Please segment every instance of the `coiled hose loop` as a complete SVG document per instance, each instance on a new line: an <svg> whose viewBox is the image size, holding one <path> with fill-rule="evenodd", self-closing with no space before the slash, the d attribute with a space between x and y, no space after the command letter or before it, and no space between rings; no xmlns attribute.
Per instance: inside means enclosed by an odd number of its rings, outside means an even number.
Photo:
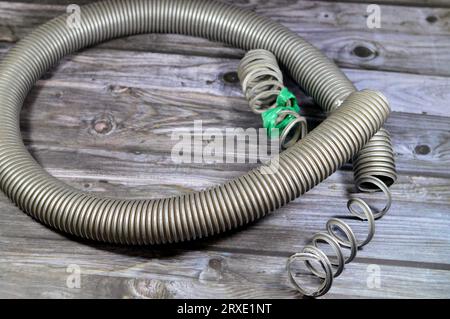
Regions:
<svg viewBox="0 0 450 319"><path fill-rule="evenodd" d="M112 0L82 6L80 28L72 28L66 22L67 14L56 18L38 28L18 43L6 56L0 65L0 187L21 209L43 223L59 230L85 238L113 243L134 244L156 244L185 241L217 234L253 221L282 206L314 187L355 155L383 125L390 111L386 99L379 93L371 91L355 92L355 88L337 67L316 49L288 29L269 19L224 3L208 0ZM25 97L38 79L53 65L66 55L86 47L110 39L134 34L150 32L175 33L202 37L226 43L246 50L259 48L271 51L306 91L327 111L338 107L325 121L298 143L279 155L279 169L273 174L263 174L260 167L222 185L170 198L130 200L95 195L78 190L56 179L43 170L25 148L20 133L19 116Z"/></svg>

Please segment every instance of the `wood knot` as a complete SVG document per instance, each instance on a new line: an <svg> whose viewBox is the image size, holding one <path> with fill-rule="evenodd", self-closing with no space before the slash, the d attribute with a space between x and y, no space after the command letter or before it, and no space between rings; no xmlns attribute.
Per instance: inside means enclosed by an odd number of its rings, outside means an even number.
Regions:
<svg viewBox="0 0 450 319"><path fill-rule="evenodd" d="M111 84L107 86L106 90L116 96L123 95L128 95L134 97L140 97L142 93L141 91L135 88L127 86L115 85Z"/></svg>
<svg viewBox="0 0 450 319"><path fill-rule="evenodd" d="M115 120L113 116L109 114L104 114L97 116L92 122L92 133L96 134L97 135L107 135L111 133L115 129L116 125Z"/></svg>
<svg viewBox="0 0 450 319"><path fill-rule="evenodd" d="M231 71L233 72L228 72L223 75L223 81L226 83L232 83L230 84L238 83L239 81L238 75L237 72Z"/></svg>
<svg viewBox="0 0 450 319"><path fill-rule="evenodd" d="M435 24L433 23L437 22L438 18L434 15L430 15L426 17L426 21L431 24Z"/></svg>
<svg viewBox="0 0 450 319"><path fill-rule="evenodd" d="M427 145L417 145L415 148L415 153L419 155L426 155L430 153L431 151L430 147Z"/></svg>
<svg viewBox="0 0 450 319"><path fill-rule="evenodd" d="M207 265L204 270L200 273L199 278L199 280L204 281L219 281L221 280L223 276L224 268L223 260L219 258L213 258L209 260Z"/></svg>
<svg viewBox="0 0 450 319"><path fill-rule="evenodd" d="M377 55L377 51L364 45L356 45L352 51L352 52L354 55L360 58L367 59L372 59L376 57Z"/></svg>
<svg viewBox="0 0 450 319"><path fill-rule="evenodd" d="M213 269L216 270L221 270L222 266L222 261L221 259L213 258L209 260L208 266Z"/></svg>
<svg viewBox="0 0 450 319"><path fill-rule="evenodd" d="M166 286L164 282L157 280L140 280L136 279L131 282L133 295L145 298L156 299L166 299L173 298L173 294L170 291Z"/></svg>

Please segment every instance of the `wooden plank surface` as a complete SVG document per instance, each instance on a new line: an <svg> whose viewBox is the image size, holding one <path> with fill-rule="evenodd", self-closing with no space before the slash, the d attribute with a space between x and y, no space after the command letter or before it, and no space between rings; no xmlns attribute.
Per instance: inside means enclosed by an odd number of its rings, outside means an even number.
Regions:
<svg viewBox="0 0 450 319"><path fill-rule="evenodd" d="M253 1L249 4L245 1L237 4L243 7L252 9L261 14L273 18L301 35L318 47L342 67L371 69L423 74L450 75L450 63L449 59L450 43L449 35L450 9L444 8L435 8L429 9L387 5L382 6L382 18L385 22L380 29L369 29L366 24L367 4L311 1L291 1L280 7L270 1ZM148 35L147 36L133 37L109 42L103 46L109 48L124 48L128 49L202 55L207 51L209 55L241 57L243 52L230 48L224 51L221 45L182 36ZM36 27L51 18L65 12L65 5L12 4L8 2L0 2L0 27L3 31L3 41L15 42ZM423 56L428 57L425 64ZM430 23L429 17L434 17Z"/></svg>
<svg viewBox="0 0 450 319"><path fill-rule="evenodd" d="M236 72L239 60L232 58L202 57L174 54L168 55L160 53L146 52L132 52L133 59L129 60L130 51L124 50L109 50L92 48L66 58L51 71L46 76L38 85L61 90L67 87L82 87L88 80L90 85L103 86L102 90L111 91L111 95L120 95L120 90L127 87L136 91L143 90L174 90L178 92L197 92L219 97L224 96L235 97L242 96L240 85L235 81L231 83L224 78L225 74L232 75ZM344 71L359 89L370 88L382 91L388 97L393 111L409 113L450 116L450 108L446 107L450 97L450 77L429 75L407 74L396 72L373 71L344 68ZM12 44L4 44L0 49L0 58L4 56ZM246 109L246 103L242 98L239 104ZM314 107L309 109L309 113L318 109ZM291 88L295 89L295 83L290 83ZM164 57L164 63L160 62Z"/></svg>
<svg viewBox="0 0 450 319"><path fill-rule="evenodd" d="M126 58L129 52L114 50L107 54L102 50L91 49L67 59L41 81L31 93L23 118L25 125L32 125L33 134L24 132L25 139L31 138L35 145L42 138L47 145L51 138L51 147L78 148L78 154L82 153L85 146L92 155L92 149L103 144L99 152L104 153L104 147L111 147L110 151L129 150L169 154L176 141L169 140L173 129L193 125L193 120L202 119L205 125L224 128L228 126L251 127L260 119L249 110L238 83L225 81L224 76L237 68L238 60L172 55L165 57L162 65L162 54L134 52L132 61ZM386 125L392 133L399 171L411 172L436 176L450 176L449 132L450 118L421 114L425 112L449 114L450 110L446 105L450 96L447 89L448 78L439 78L439 84L428 79L424 81L431 84L421 92L431 91L435 94L420 94L421 80L415 81L408 76L409 80L392 79L392 87L396 82L407 87L410 82L411 90L385 90L394 111ZM112 129L107 135L99 139L91 125L103 117L108 120ZM383 76L367 77L358 82L357 75L353 77L361 88L377 86ZM311 120L321 118L321 113L305 98L304 114L314 115ZM409 111L414 114L399 112L405 109L412 93L417 94L416 103L409 104ZM79 96L82 96L93 103L80 105ZM135 138L136 126L145 129L138 134L143 138ZM35 105L43 105L46 110L36 109ZM56 130L62 131L57 135L50 134ZM66 109L74 110L68 115ZM423 103L424 98L428 99L428 103ZM60 141L60 136L65 136L64 140Z"/></svg>
<svg viewBox="0 0 450 319"><path fill-rule="evenodd" d="M20 119L25 143L35 158L53 175L80 189L130 198L160 197L205 188L242 174L255 165L247 164L202 165L198 164L176 165L170 159L173 131L192 127L194 120L202 119L205 127L259 127L259 117L250 112L235 75L242 51L200 39L174 35L141 35L111 41L66 58L39 81L28 97ZM358 254L357 258L335 282L327 298L406 298L450 298L450 292L450 86L450 12L446 1L381 1L383 27L379 31L365 28L366 1L282 1L282 6L272 1L244 1L237 4L278 20L306 38L335 60L358 88L373 88L384 92L390 100L393 112L386 125L392 135L400 180L392 187L394 203L389 215L378 222L374 240ZM351 166L347 165L320 185L289 205L244 229L201 241L163 247L128 247L86 242L57 233L32 220L0 193L0 297L135 298L199 298L203 297L268 298L300 298L287 279L285 268L286 258L303 247L315 232L323 229L328 217L346 215L345 202L354 192ZM15 42L35 27L66 10L64 1L22 1L0 1L0 60ZM289 79L288 84L302 100L302 110L313 128L325 116ZM67 288L67 267L74 264L81 268L81 289ZM369 268L374 265L380 269L381 288L368 288ZM383 195L365 196L377 205L382 205ZM364 235L364 225L353 224L358 235Z"/></svg>

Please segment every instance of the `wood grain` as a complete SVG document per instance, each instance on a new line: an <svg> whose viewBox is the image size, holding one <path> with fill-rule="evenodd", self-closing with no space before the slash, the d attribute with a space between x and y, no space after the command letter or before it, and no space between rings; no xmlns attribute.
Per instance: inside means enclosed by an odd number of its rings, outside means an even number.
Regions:
<svg viewBox="0 0 450 319"><path fill-rule="evenodd" d="M367 4L311 1L293 1L280 6L269 1L242 1L235 4L254 10L258 13L275 19L293 30L315 45L342 67L358 68L450 76L450 63L449 59L450 41L447 35L449 31L450 11L444 8L419 8L399 6L382 6L382 18L385 22L380 29L370 29L366 27ZM169 35L152 35L130 37L109 42L102 46L106 48L115 48L187 54L242 57L241 51L229 48L224 50L220 44L188 37ZM15 42L36 27L53 17L65 12L65 5L46 5L0 2L0 26L3 30L1 40L9 42ZM423 63L423 56L427 57L427 63Z"/></svg>
<svg viewBox="0 0 450 319"><path fill-rule="evenodd" d="M175 54L167 55L159 53L139 52L132 52L120 50L87 49L80 53L67 57L45 76L45 81L38 84L48 86L59 85L61 91L66 83L61 83L69 77L75 83L70 83L71 87L82 87L90 83L120 90L120 87L139 89L170 89L185 92L204 92L211 95L237 97L242 95L240 86L237 82L231 83L225 81L224 75L231 75L236 72L239 60L230 58L224 58L189 56ZM411 113L450 116L450 108L446 107L450 98L450 77L415 75L393 72L387 72L350 69L343 70L359 89L370 88L381 91L388 97L393 111ZM4 45L0 50L0 58L6 54L12 45ZM290 86L295 87L295 83L289 82Z"/></svg>
<svg viewBox="0 0 450 319"><path fill-rule="evenodd" d="M2 209L0 223L8 223L8 233L0 233L0 241L3 248L0 257L0 297L67 298L262 298L296 298L300 297L291 287L285 273L286 251L276 256L266 255L264 251L251 253L247 251L234 251L221 248L182 245L163 247L137 247L133 248L78 241L48 230L35 222L25 222L29 218L17 209L7 213ZM361 259L350 264L345 272L336 281L327 297L384 298L417 297L417 289L421 289L420 293L428 297L445 298L449 296L449 269L428 269L424 272L420 264L396 266L381 260ZM78 265L81 270L81 289L70 289L65 285L68 276L67 269L68 265ZM367 289L368 265L377 265L381 272L381 289ZM12 215L17 215L14 221L3 219ZM17 236L19 228L23 235Z"/></svg>
<svg viewBox="0 0 450 319"><path fill-rule="evenodd" d="M364 3L371 4L375 2L379 4L383 4L401 6L408 6L429 8L432 7L450 7L450 5L447 0L379 0L375 1L369 0L342 0L338 3ZM88 4L93 2L97 2L99 0L40 0L39 3L44 4L64 4L66 5L74 3L79 5ZM221 0L226 2L233 3L239 5L240 3L245 4L251 1L258 2L263 0ZM38 1L34 0L3 0L4 2L17 3L34 3ZM280 0L277 2L281 4L285 4L294 3L302 0ZM323 0L323 2L336 2L338 1L332 0Z"/></svg>
<svg viewBox="0 0 450 319"><path fill-rule="evenodd" d="M250 112L238 83L226 81L224 75L235 72L237 65L235 60L171 55L163 59L163 55L137 52L127 59L128 52L115 50L102 56L104 50L89 50L67 59L45 77L31 93L27 101L22 118L25 140L34 144L34 148L46 148L42 144L70 151L76 148L80 157L83 152L103 154L110 150L108 157L117 156L127 160L126 152L137 152L141 158L157 153L168 157L176 141L171 140L172 130L193 127L194 120L203 120L205 126L221 128L231 127L254 127L260 118ZM442 117L394 112L387 122L387 127L392 133L399 171L412 172L417 175L450 176L450 155L448 151L450 140L449 128L450 122L449 117ZM409 91L417 94L416 102L428 97L430 104L417 103L410 106L410 112L423 113L428 105L435 105L429 112L442 113L448 112L445 87L448 79L443 77L440 87L431 81L429 88L434 94L420 94L419 87L422 82L418 79ZM387 90L393 110L397 111L397 105L406 105L409 98L409 93L399 87L399 91ZM322 118L321 112L304 97L304 115L310 115L312 125ZM368 76L357 84L361 87L372 87L381 82L381 76L372 79ZM101 121L108 123L110 130L105 134L98 134L92 126ZM411 77L398 82L405 86L414 81ZM445 95L441 100L434 98L440 91ZM43 156L37 154L45 166L49 164ZM80 98L93 102L86 104ZM77 163L67 163L72 167Z"/></svg>
<svg viewBox="0 0 450 319"><path fill-rule="evenodd" d="M51 174L79 189L122 198L155 198L197 190L223 182L246 172L256 164L174 164L171 158L172 132L191 128L194 120L202 119L204 127L260 127L260 118L249 111L235 74L242 51L200 39L175 35L157 35L151 34L114 40L68 57L46 74L30 92L21 115L22 132L26 146L39 163ZM242 0L234 3L280 21L315 44L338 63L359 89L372 88L384 92L390 100L393 112L386 125L392 135L400 179L392 188L393 206L388 215L377 223L375 237L336 280L327 298L450 298L450 107L450 50L450 4L443 0L382 0L382 29L369 31L365 25L366 7L371 1L288 1ZM355 195L351 165L346 165L307 194L267 217L242 229L204 240L167 246L145 247L129 247L90 242L61 234L38 223L22 212L0 192L0 297L12 298L300 298L287 279L285 264L288 256L301 250L314 233L323 229L329 217L347 215L345 205L348 198ZM64 12L67 1L0 1L0 60L13 44L38 25ZM302 100L302 112L313 129L324 117L319 108L287 76L286 83ZM68 265L78 265L81 270L81 289L69 289L66 284ZM380 269L381 288L368 288L369 267L374 265ZM383 205L383 194L363 195L376 207ZM366 225L350 222L359 237L364 235Z"/></svg>
<svg viewBox="0 0 450 319"><path fill-rule="evenodd" d="M259 118L253 114L243 112L239 118L238 108L222 111L233 99L220 99L208 100L206 96L186 94L179 94L175 102L169 102L170 91L145 93L145 103L127 103L120 99L106 99L98 100L86 90L76 92L76 96L88 97L101 103L89 107L85 105L81 106L79 100L71 100L70 91L66 91L65 106L61 107L57 99L47 107L53 107L47 113L36 107L26 107L22 113L23 137L43 165L51 165L52 158L55 154L45 155L47 151L75 153L81 159L84 153L98 156L108 162L103 162L104 168L109 163L109 168L132 159L147 165L164 165L170 158L172 148L178 141L171 136L175 129L183 131L194 128L194 120L202 120L204 128L211 127L223 130L228 127L258 127ZM397 168L400 172L423 176L449 177L450 157L448 150L449 140L449 118L393 113L386 124L392 135L397 163ZM97 132L95 127L97 123L108 126L107 132ZM77 159L68 159L65 167L75 167L83 164L76 164ZM37 103L45 101L44 96L38 97L31 95L30 99L36 98ZM80 108L67 115L67 110L77 106ZM418 122L424 127L418 130ZM316 124L313 118L309 124ZM211 112L211 101L214 108Z"/></svg>

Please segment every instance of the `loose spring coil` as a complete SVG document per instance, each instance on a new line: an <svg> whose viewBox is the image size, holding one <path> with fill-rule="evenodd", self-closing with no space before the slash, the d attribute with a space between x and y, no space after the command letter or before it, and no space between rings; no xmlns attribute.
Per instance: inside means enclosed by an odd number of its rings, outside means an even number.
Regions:
<svg viewBox="0 0 450 319"><path fill-rule="evenodd" d="M253 112L259 114L264 112L277 106L276 101L279 94L284 87L283 80L283 75L277 61L276 57L270 51L262 49L258 49L248 51L238 66L238 76L241 82L243 92L248 100L251 108Z"/></svg>
<svg viewBox="0 0 450 319"><path fill-rule="evenodd" d="M273 53L267 50L261 49L255 49L247 52L238 67L238 76L241 82L242 88L252 110L255 114L260 114L277 106L277 98L284 87L283 78L283 74ZM307 134L307 122L305 118L301 116L296 112L289 110L285 110L279 112L276 122L277 124L284 120L288 115L294 119L280 132L280 144L282 148L287 149L293 145Z"/></svg>
<svg viewBox="0 0 450 319"><path fill-rule="evenodd" d="M326 225L326 232L319 232L313 236L309 245L305 246L302 252L294 254L288 259L287 264L288 275L291 282L303 296L318 297L327 293L331 287L333 282L333 278L338 277L344 269L344 265L351 262L356 256L358 249L368 244L372 239L375 233L375 220L380 218L386 214L391 206L392 198L390 190L383 181L373 176L365 176L360 178L360 182L367 186L370 191L379 190L383 191L386 196L387 200L385 207L378 212L374 212L366 202L360 198L353 198L348 201L347 207L351 215L361 220L368 222L368 234L364 240L358 241L351 227L341 219L335 218L329 219ZM299 261L303 261L311 273L323 280L317 289L308 289L302 286L300 282L296 280L292 265ZM329 258L318 246L320 242L330 245L337 256L333 259ZM346 248L350 249L349 257L345 258L342 248ZM314 261L318 263L322 269L320 272L312 263ZM346 239L336 234L336 229L340 231L345 235ZM358 211L354 206L358 206L363 212Z"/></svg>

